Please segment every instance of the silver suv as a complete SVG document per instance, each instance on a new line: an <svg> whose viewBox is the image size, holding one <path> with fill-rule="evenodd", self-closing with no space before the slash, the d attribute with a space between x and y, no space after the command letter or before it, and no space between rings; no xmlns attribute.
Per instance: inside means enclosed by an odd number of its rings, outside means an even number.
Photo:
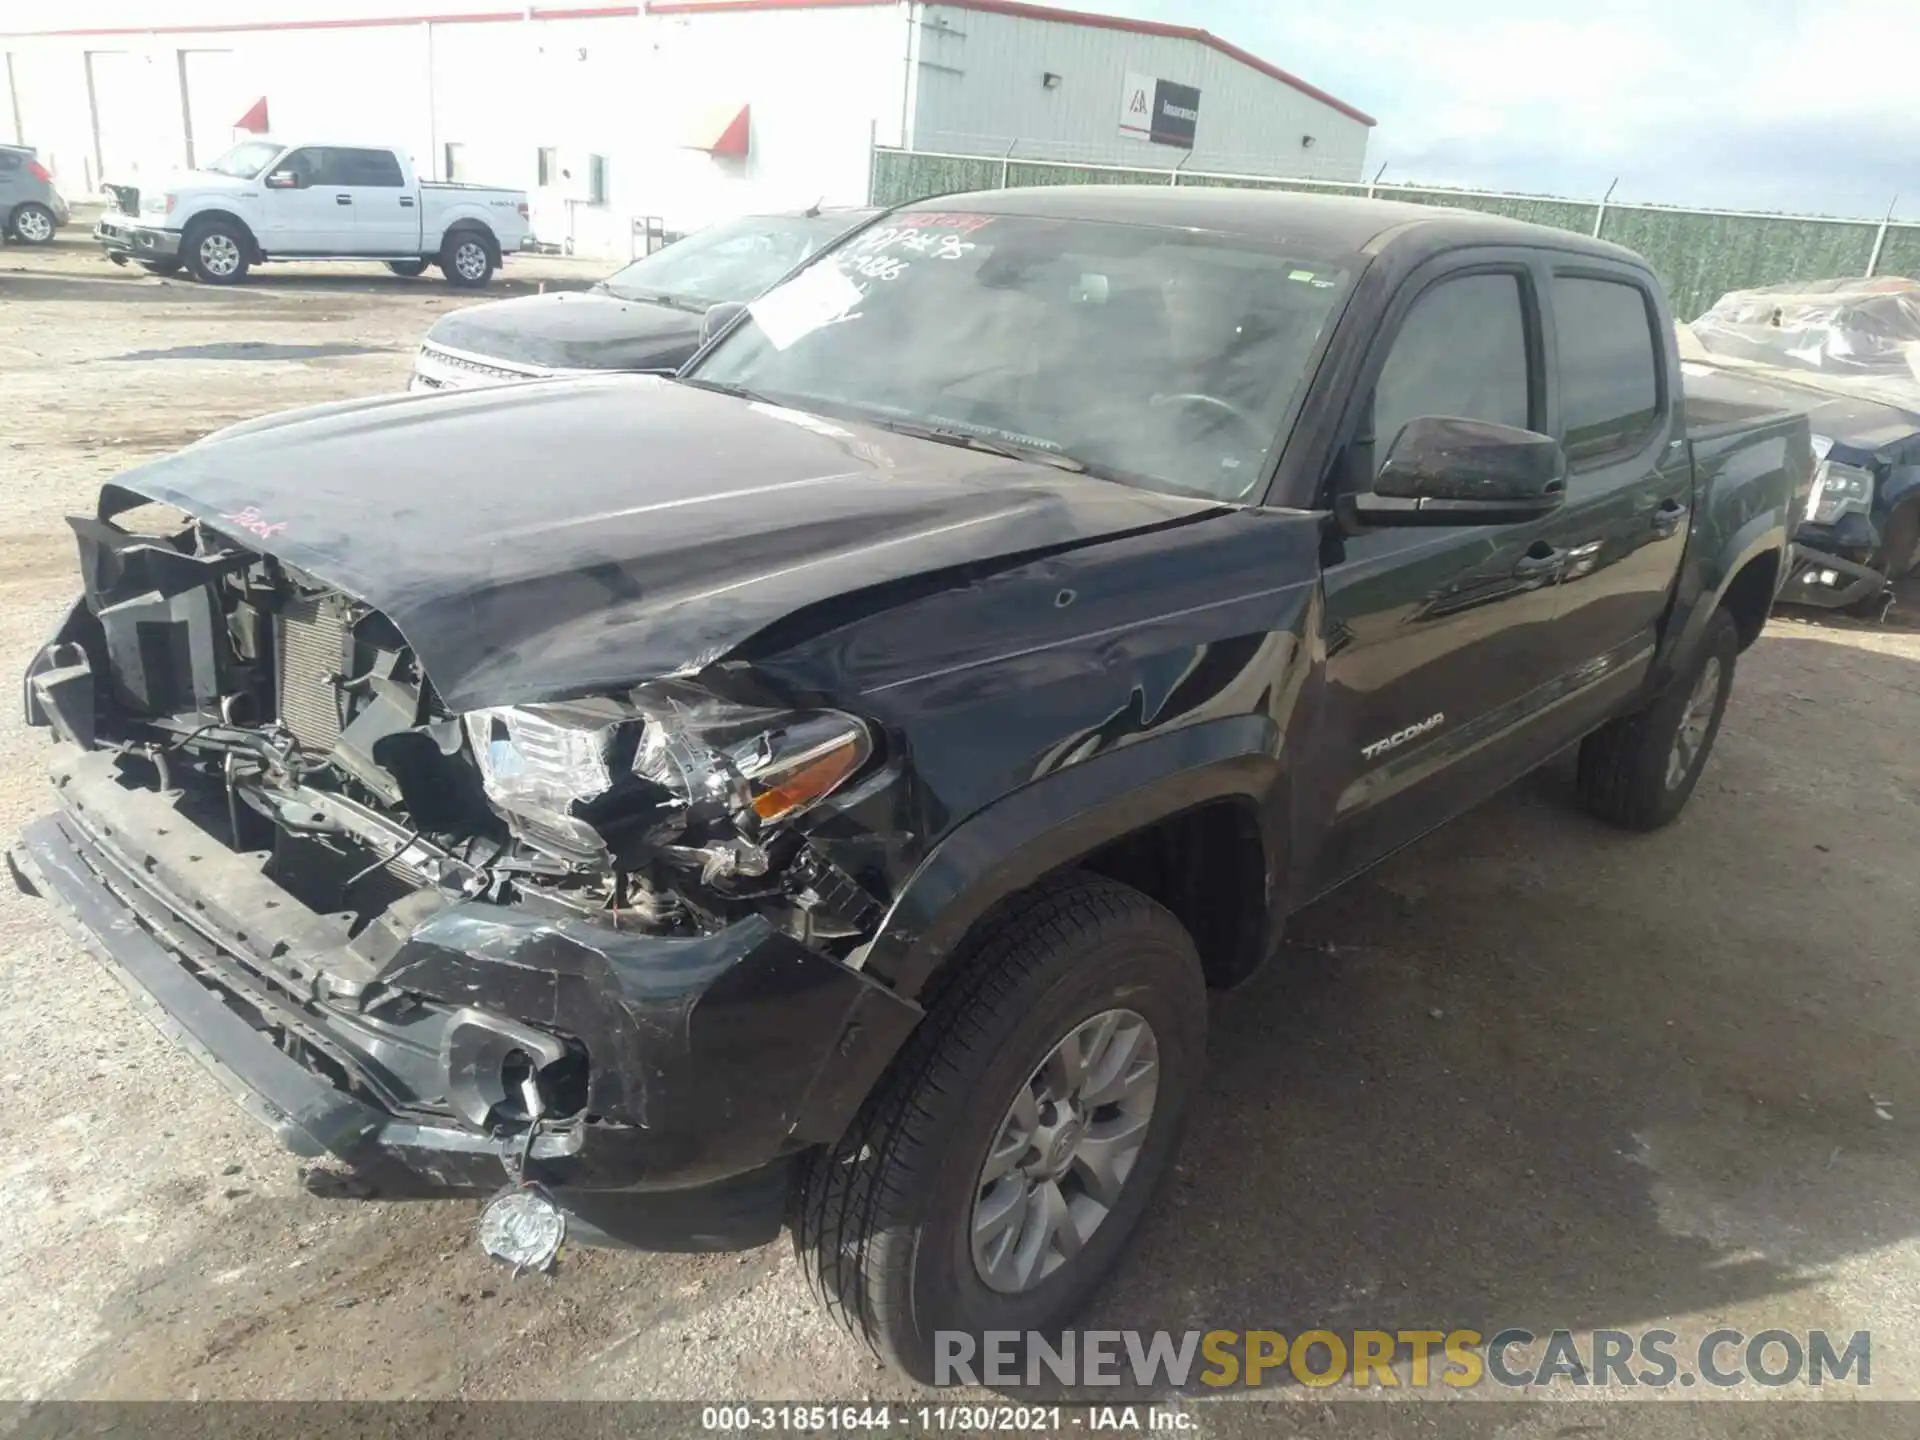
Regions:
<svg viewBox="0 0 1920 1440"><path fill-rule="evenodd" d="M54 186L51 174L38 160L36 149L26 146L0 144L0 230L8 240L30 244L47 244L70 219L67 203Z"/></svg>

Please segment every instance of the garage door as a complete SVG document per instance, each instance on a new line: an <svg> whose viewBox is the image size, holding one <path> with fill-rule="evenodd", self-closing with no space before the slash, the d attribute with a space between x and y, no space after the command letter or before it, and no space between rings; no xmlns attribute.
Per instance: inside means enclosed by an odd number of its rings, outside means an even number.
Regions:
<svg viewBox="0 0 1920 1440"><path fill-rule="evenodd" d="M231 50L187 50L180 52L181 75L188 126L188 158L191 166L203 166L228 149L237 140L235 124L259 96L257 84L250 90L239 56Z"/></svg>
<svg viewBox="0 0 1920 1440"><path fill-rule="evenodd" d="M95 146L96 174L108 179L138 177L143 170L161 174L170 166L164 138L174 127L166 123L167 88L154 84L154 67L143 54L115 51L91 51L86 57Z"/></svg>

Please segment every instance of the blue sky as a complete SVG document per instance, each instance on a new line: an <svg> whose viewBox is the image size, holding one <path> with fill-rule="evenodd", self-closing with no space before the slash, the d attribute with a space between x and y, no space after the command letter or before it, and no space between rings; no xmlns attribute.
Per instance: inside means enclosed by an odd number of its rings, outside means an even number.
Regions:
<svg viewBox="0 0 1920 1440"><path fill-rule="evenodd" d="M1618 177L1617 199L1879 217L1900 192L1900 215L1920 218L1920 106L1910 80L1920 56L1920 0L1353 0L1312 6L1283 0L1094 0L1083 7L1204 27L1375 115L1370 169L1387 162L1386 178L1595 197Z"/></svg>

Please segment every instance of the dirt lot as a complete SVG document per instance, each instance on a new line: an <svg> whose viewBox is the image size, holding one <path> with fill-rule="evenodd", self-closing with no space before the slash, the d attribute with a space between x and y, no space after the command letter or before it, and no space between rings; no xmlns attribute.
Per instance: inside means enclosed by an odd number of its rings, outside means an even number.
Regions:
<svg viewBox="0 0 1920 1440"><path fill-rule="evenodd" d="M1885 627L1778 619L1744 662L1719 749L1683 822L1653 839L1608 833L1572 810L1564 766L1542 773L1302 918L1286 960L1214 1010L1210 1073L1177 1177L1087 1323L1102 1328L1498 1328L1871 1329L1874 1395L1920 1396L1920 977L1913 924L1920 887L1920 636L1897 611ZM0 894L0 1397L850 1397L894 1387L812 1312L784 1244L737 1257L574 1253L555 1277L513 1280L472 1245L470 1205L341 1199L300 1174L30 901ZM48 251L0 251L0 669L23 662L77 585L64 514L88 509L102 480L233 420L299 404L397 389L432 317L471 297L373 269L272 268L225 292L111 269L77 238ZM42 741L0 711L0 834L43 811ZM519 263L489 296L591 277L581 264Z"/></svg>

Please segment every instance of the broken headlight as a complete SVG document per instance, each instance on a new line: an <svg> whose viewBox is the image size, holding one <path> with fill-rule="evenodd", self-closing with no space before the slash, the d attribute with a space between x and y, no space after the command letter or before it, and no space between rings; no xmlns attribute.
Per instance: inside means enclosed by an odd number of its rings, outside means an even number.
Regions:
<svg viewBox="0 0 1920 1440"><path fill-rule="evenodd" d="M530 842L553 841L570 854L605 852L611 833L626 843L639 832L662 854L699 862L707 876L764 872L761 836L809 811L859 771L873 753L871 735L859 719L834 711L783 711L738 705L680 683L639 686L628 698L480 710L464 718L488 798ZM693 838L691 850L676 843Z"/></svg>
<svg viewBox="0 0 1920 1440"><path fill-rule="evenodd" d="M1812 523L1831 526L1848 513L1869 514L1873 503L1875 480L1871 471L1823 458L1817 467L1813 486L1807 502L1806 519Z"/></svg>

